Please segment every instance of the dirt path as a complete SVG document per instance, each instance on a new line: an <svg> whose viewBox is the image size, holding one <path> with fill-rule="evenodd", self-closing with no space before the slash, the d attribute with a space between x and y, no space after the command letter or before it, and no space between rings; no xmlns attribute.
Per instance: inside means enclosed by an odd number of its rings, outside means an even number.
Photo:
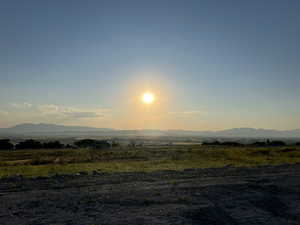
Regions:
<svg viewBox="0 0 300 225"><path fill-rule="evenodd" d="M239 169L233 168L188 170L181 172L167 171L148 173L133 173L68 176L59 176L50 178L28 179L12 179L0 180L0 224L6 225L39 224L63 225L68 224L88 225L101 224L164 224L184 225L191 224L216 225L234 225L239 224L252 225L257 224L280 225L293 225L300 224L300 165L293 166L263 167L252 169Z"/></svg>

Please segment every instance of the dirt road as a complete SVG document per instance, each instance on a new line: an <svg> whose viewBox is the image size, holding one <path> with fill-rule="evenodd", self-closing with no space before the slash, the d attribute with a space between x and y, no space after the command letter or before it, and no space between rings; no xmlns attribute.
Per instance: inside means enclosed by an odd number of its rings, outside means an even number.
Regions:
<svg viewBox="0 0 300 225"><path fill-rule="evenodd" d="M0 225L40 225L44 224L61 225L74 224L78 225L131 224L163 224L185 225L192 224L215 225L234 225L239 224L252 225L257 224L280 225L293 225L300 224L300 165L287 165L275 167L263 167L252 169L241 168L193 169L180 172L167 171L144 173L98 174L92 175L60 176L49 178L27 179L17 178L0 180Z"/></svg>

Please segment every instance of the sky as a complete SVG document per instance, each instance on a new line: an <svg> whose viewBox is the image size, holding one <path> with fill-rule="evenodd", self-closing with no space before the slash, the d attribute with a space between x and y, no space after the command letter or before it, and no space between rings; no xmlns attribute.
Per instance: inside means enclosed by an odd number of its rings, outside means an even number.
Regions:
<svg viewBox="0 0 300 225"><path fill-rule="evenodd" d="M124 129L175 129L198 130L219 130L237 127L245 127L279 129L283 130L300 128L300 62L300 2L296 0L254 0L250 1L178 0L53 0L49 1L31 0L1 0L0 5L0 127L8 127L23 123L50 123ZM153 104L144 104L141 100L141 95L145 92L152 92L156 98Z"/></svg>

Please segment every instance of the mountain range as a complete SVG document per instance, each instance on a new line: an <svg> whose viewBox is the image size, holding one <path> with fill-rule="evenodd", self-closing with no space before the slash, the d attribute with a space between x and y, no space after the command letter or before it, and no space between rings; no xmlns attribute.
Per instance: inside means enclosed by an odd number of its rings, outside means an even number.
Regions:
<svg viewBox="0 0 300 225"><path fill-rule="evenodd" d="M28 123L24 124L20 124L13 127L7 128L0 128L0 135L3 136L15 135L28 136L70 136L74 137L79 136L191 136L214 137L229 137L262 138L273 137L296 138L300 138L300 129L290 130L279 130L265 129L243 128L236 128L218 131L200 131L178 130L151 130L147 129L141 130L121 130L106 128L100 128L80 126L68 126L52 124L42 124L44 123L37 124Z"/></svg>

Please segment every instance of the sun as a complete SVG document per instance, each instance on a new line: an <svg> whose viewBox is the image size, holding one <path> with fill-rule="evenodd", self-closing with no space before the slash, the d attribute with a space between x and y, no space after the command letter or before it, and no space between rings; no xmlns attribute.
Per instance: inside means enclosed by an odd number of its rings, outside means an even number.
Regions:
<svg viewBox="0 0 300 225"><path fill-rule="evenodd" d="M142 101L146 104L152 104L153 103L155 99L153 94L149 92L145 92L147 93L144 93L142 97Z"/></svg>

